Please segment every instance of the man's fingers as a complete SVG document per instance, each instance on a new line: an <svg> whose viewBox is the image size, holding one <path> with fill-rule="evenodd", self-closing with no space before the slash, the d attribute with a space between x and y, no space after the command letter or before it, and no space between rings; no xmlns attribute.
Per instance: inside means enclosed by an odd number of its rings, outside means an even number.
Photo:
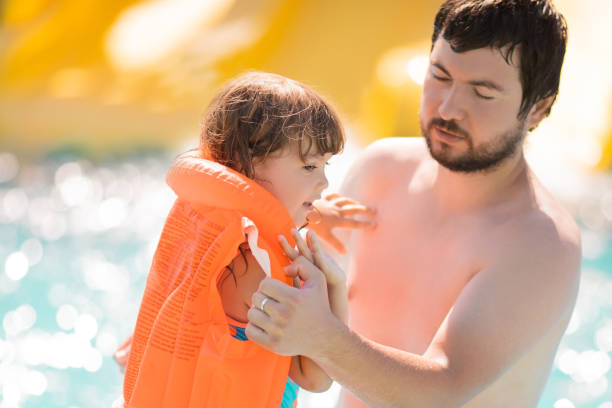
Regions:
<svg viewBox="0 0 612 408"><path fill-rule="evenodd" d="M260 292L255 292L252 296L252 307L256 308L273 319L277 321L284 320L283 306L278 303L277 301L272 298L266 296ZM263 309L261 308L262 302L264 305ZM266 301L265 299L269 299Z"/></svg>
<svg viewBox="0 0 612 408"><path fill-rule="evenodd" d="M256 326L253 322L249 322L245 329L245 333L248 339L253 341L260 345L265 346L267 343L268 338L267 337L267 333L259 327Z"/></svg>
<svg viewBox="0 0 612 408"><path fill-rule="evenodd" d="M294 248L290 246L287 240L283 235L279 235L278 238L280 244L283 250L289 259L293 261L298 255L299 257L299 251Z"/></svg>
<svg viewBox="0 0 612 408"><path fill-rule="evenodd" d="M247 317L250 323L254 323L256 326L265 331L265 326L270 326L270 317L264 312L260 310L258 305L254 305L248 310ZM259 294L262 296L264 295Z"/></svg>
<svg viewBox="0 0 612 408"><path fill-rule="evenodd" d="M265 327L271 327L271 318L255 308L251 308L247 314L249 322L245 329L245 333L248 339L264 347L271 348L273 344L271 337Z"/></svg>
<svg viewBox="0 0 612 408"><path fill-rule="evenodd" d="M282 282L278 280L270 278L264 278L260 283L258 290L266 296L275 300L280 303L288 303L292 302L296 295L297 289ZM296 271L295 276L299 276L299 271ZM285 268L285 269L290 268L293 264ZM301 257L296 258L299 260Z"/></svg>
<svg viewBox="0 0 612 408"><path fill-rule="evenodd" d="M278 349L278 336L271 335L267 332L251 322L246 326L245 333L248 339L261 346L278 354L285 355L291 355L289 354L283 353Z"/></svg>

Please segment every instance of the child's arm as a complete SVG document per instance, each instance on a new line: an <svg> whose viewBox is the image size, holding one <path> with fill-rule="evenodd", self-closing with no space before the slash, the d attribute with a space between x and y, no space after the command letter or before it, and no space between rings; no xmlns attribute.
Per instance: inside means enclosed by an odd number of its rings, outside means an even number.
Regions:
<svg viewBox="0 0 612 408"><path fill-rule="evenodd" d="M322 392L328 390L332 383L332 379L327 374L319 365L309 358L302 356L293 356L292 359L289 374L292 380L297 383L300 387L312 392ZM346 285L344 281L341 283L337 283L335 287L328 284L328 293L331 311L341 320L346 324L348 319L348 307Z"/></svg>
<svg viewBox="0 0 612 408"><path fill-rule="evenodd" d="M280 242L288 256L294 261L300 253L316 264L324 273L326 277L330 308L333 314L346 324L348 320L348 303L346 279L343 272L330 257L323 252L314 232L308 231L306 244L297 231L291 231L297 243L298 250L291 248L284 237L280 237ZM296 383L306 390L314 392L323 392L331 386L332 381L325 371L312 360L303 356L294 356L291 363L290 376Z"/></svg>
<svg viewBox="0 0 612 408"><path fill-rule="evenodd" d="M329 389L332 383L332 379L311 359L303 356L293 356L291 362L289 374L290 378L302 388L311 392L323 392Z"/></svg>

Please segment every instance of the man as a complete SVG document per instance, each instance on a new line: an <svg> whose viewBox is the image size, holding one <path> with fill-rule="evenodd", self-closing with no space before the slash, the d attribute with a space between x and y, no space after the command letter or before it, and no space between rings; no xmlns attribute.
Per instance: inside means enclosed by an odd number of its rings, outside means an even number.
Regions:
<svg viewBox="0 0 612 408"><path fill-rule="evenodd" d="M333 317L326 302L325 281L320 269L300 256L290 269L304 280L302 289L290 288L270 279L263 281L253 299L247 336L261 345L282 354L301 354L313 359L349 391L343 397L343 407L535 407L546 382L557 347L570 318L577 292L581 257L579 231L571 217L542 186L525 161L522 145L528 131L534 129L549 112L556 96L566 43L566 22L548 0L449 0L442 5L435 20L429 67L423 90L420 115L423 139L387 139L372 144L356 162L345 181L341 193L378 209L376 230L353 231L349 244L350 252L348 286L350 329ZM269 298L263 311L259 309L262 298ZM321 270L330 267L315 259Z"/></svg>

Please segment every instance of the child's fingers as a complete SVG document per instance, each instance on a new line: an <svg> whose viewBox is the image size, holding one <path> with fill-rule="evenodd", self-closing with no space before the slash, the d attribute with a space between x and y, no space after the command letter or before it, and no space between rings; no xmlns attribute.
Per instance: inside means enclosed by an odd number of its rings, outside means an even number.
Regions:
<svg viewBox="0 0 612 408"><path fill-rule="evenodd" d="M309 231L307 237L309 241L309 244L313 252L313 256L315 261L314 264L325 274L328 285L329 284L335 285L341 281L343 273L338 269L336 264L331 259L321 248L319 240L314 231Z"/></svg>
<svg viewBox="0 0 612 408"><path fill-rule="evenodd" d="M288 265L283 268L286 276L290 277L292 280L293 287L297 288L301 288L302 286L302 282L299 276L298 270L299 268L295 263Z"/></svg>
<svg viewBox="0 0 612 408"><path fill-rule="evenodd" d="M312 262L313 259L312 254L308 246L302 237L297 231L298 230L293 229L292 234L294 238L296 241L297 247L301 255L305 257L307 259Z"/></svg>
<svg viewBox="0 0 612 408"><path fill-rule="evenodd" d="M358 229L370 228L371 229L375 228L377 224L376 223L375 221L367 221L357 220L349 218L345 218L340 221L340 227Z"/></svg>
<svg viewBox="0 0 612 408"><path fill-rule="evenodd" d="M283 271L284 270L286 276L294 278L298 276L297 266L293 263L283 267Z"/></svg>
<svg viewBox="0 0 612 408"><path fill-rule="evenodd" d="M320 244L316 235L315 231L308 231L307 236L308 243L313 255L314 263L317 266L321 268L324 266L325 260L323 256L323 252L321 249Z"/></svg>
<svg viewBox="0 0 612 408"><path fill-rule="evenodd" d="M329 200L335 199L336 198L341 197L339 193L332 193L325 195L324 199Z"/></svg>
<svg viewBox="0 0 612 408"><path fill-rule="evenodd" d="M353 203L349 205L343 206L340 212L344 215L367 214L373 215L376 214L376 210L373 208L365 206L361 204Z"/></svg>
<svg viewBox="0 0 612 408"><path fill-rule="evenodd" d="M345 197L337 197L337 198L334 202L335 205L338 206L343 206L351 204L359 204L358 202L352 199Z"/></svg>
<svg viewBox="0 0 612 408"><path fill-rule="evenodd" d="M289 244L287 240L283 235L279 235L278 238L280 244L283 250L289 259L293 261L294 260L299 256L299 251L294 248L292 248Z"/></svg>
<svg viewBox="0 0 612 408"><path fill-rule="evenodd" d="M314 263L319 268L328 276L329 276L330 269L325 252L321 248L319 240L314 231L308 231L307 238L309 239L309 243L313 253Z"/></svg>

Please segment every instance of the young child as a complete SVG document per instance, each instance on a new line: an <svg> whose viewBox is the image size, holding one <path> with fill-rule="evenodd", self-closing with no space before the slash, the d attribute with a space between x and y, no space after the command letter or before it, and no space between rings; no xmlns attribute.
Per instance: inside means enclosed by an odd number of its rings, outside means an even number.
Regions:
<svg viewBox="0 0 612 408"><path fill-rule="evenodd" d="M252 295L265 275L287 280L281 266L289 263L277 239L280 234L291 237L304 246L294 228L305 223L313 205L327 185L324 169L329 158L343 149L344 135L338 116L328 102L305 85L278 75L262 73L250 73L233 80L215 97L203 119L200 148L179 156L169 172L167 181L179 197L168 217L151 268L132 340L122 345L118 361L127 360L124 394L124 407L250 407L273 408L295 406L298 386L316 392L327 390L332 381L313 361L300 356L284 357L275 355L248 341L244 332ZM331 276L328 282L330 297L345 290L343 281ZM346 321L346 307L333 300L330 308ZM258 307L265 312L263 301Z"/></svg>

